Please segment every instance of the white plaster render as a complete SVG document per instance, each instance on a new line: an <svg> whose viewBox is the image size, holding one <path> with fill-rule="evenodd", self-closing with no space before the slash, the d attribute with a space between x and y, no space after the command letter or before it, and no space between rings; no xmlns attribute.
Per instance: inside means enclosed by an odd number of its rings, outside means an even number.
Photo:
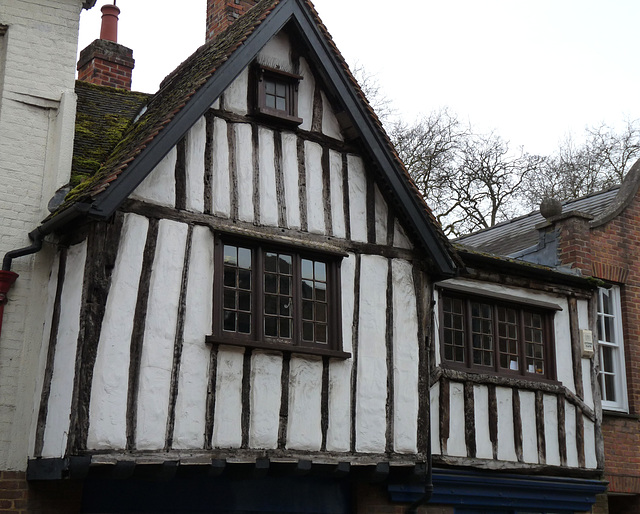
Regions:
<svg viewBox="0 0 640 514"><path fill-rule="evenodd" d="M412 249L413 247L403 228L400 223L396 219L394 226L394 246L399 248L408 249Z"/></svg>
<svg viewBox="0 0 640 514"><path fill-rule="evenodd" d="M430 389L430 418L432 422L430 427L431 447L432 454L440 455L442 454L440 442L439 420L440 413L439 404L440 384L436 382Z"/></svg>
<svg viewBox="0 0 640 514"><path fill-rule="evenodd" d="M229 166L229 152L227 132L227 122L217 117L214 121L214 129L212 149L212 161L213 165L212 178L212 207L211 212L217 215L228 217L230 216L230 189Z"/></svg>
<svg viewBox="0 0 640 514"><path fill-rule="evenodd" d="M386 245L387 233L387 224L388 208L384 199L377 185L374 186L375 194L375 221L376 243L380 245Z"/></svg>
<svg viewBox="0 0 640 514"><path fill-rule="evenodd" d="M447 444L447 454L452 456L467 457L467 452L465 434L464 411L464 386L462 383L450 381L450 387L449 438Z"/></svg>
<svg viewBox="0 0 640 514"><path fill-rule="evenodd" d="M223 106L225 110L233 112L237 114L244 115L248 114L248 109L247 98L249 78L249 71L246 67L223 93Z"/></svg>
<svg viewBox="0 0 640 514"><path fill-rule="evenodd" d="M282 132L282 168L284 180L284 193L286 209L287 222L288 228L301 228L300 218L299 185L299 172L297 154L297 138L295 134L288 132Z"/></svg>
<svg viewBox="0 0 640 514"><path fill-rule="evenodd" d="M220 346L217 358L216 397L216 406L214 416L214 422L212 444L213 448L239 448L242 443L242 428L241 423L242 407L242 392L243 360L244 348Z"/></svg>
<svg viewBox="0 0 640 514"><path fill-rule="evenodd" d="M88 449L118 449L126 447L126 416L130 354L130 347L139 282L148 227L148 219L134 214L126 214L115 264L112 274L110 290L107 298L94 368L91 392L87 445Z"/></svg>
<svg viewBox="0 0 640 514"><path fill-rule="evenodd" d="M584 437L585 467L593 469L597 467L596 449L595 428L594 423L583 415L584 423Z"/></svg>
<svg viewBox="0 0 640 514"><path fill-rule="evenodd" d="M44 321L44 327L41 344L39 348L39 358L35 378L35 386L32 404L37 406L40 398L43 385L46 366L48 344L50 339L57 286L60 254L56 251L50 270L49 280L46 291L46 305ZM28 446L30 458L34 456L33 453L35 441L35 435L37 423L37 409L34 409L30 425ZM47 251L44 247L42 251Z"/></svg>
<svg viewBox="0 0 640 514"><path fill-rule="evenodd" d="M350 447L351 425L351 378L353 359L332 361L329 372L329 403L328 407L329 419L327 434L327 451L348 451ZM352 340L354 305L354 289L355 257L352 253L341 261L342 337L343 351L352 352Z"/></svg>
<svg viewBox="0 0 640 514"><path fill-rule="evenodd" d="M207 227L197 226L193 229L187 286L183 335L183 344L175 416L173 447L183 449L204 447L206 405L211 349L205 342L205 336L211 333L213 305L213 252L214 244L212 232Z"/></svg>
<svg viewBox="0 0 640 514"><path fill-rule="evenodd" d="M206 122L204 117L201 117L190 130L186 139L187 146L186 151L186 206L187 210L202 213L204 210L204 169L206 137Z"/></svg>
<svg viewBox="0 0 640 514"><path fill-rule="evenodd" d="M517 461L515 449L515 441L513 417L512 389L504 387L496 387L496 395L498 411L498 460Z"/></svg>
<svg viewBox="0 0 640 514"><path fill-rule="evenodd" d="M394 259L392 263L393 303L393 345L394 389L394 451L402 453L417 453L418 407L418 374L419 352L417 309L413 276L413 265L405 260Z"/></svg>
<svg viewBox="0 0 640 514"><path fill-rule="evenodd" d="M300 73L303 77L299 84L298 93L298 117L303 120L300 126L300 128L307 131L311 130L313 114L313 105L315 85L315 79L306 59L300 57Z"/></svg>
<svg viewBox="0 0 640 514"><path fill-rule="evenodd" d="M214 109L220 109L220 99L218 98L212 103L211 108Z"/></svg>
<svg viewBox="0 0 640 514"><path fill-rule="evenodd" d="M277 449L281 399L282 355L278 354L259 352L255 352L251 358L250 420L249 435L249 444L250 448L269 449Z"/></svg>
<svg viewBox="0 0 640 514"><path fill-rule="evenodd" d="M555 313L554 320L554 326L555 352L557 380L575 394L575 383L572 363L573 361L570 334L570 325L568 305L566 298L558 298L557 302L563 309Z"/></svg>
<svg viewBox="0 0 640 514"><path fill-rule="evenodd" d="M483 459L493 459L493 449L490 437L489 421L488 388L485 386L476 386L474 388L474 413L475 425L476 447L476 457Z"/></svg>
<svg viewBox="0 0 640 514"><path fill-rule="evenodd" d="M322 439L321 422L321 401L323 365L321 358L309 356L310 357L292 357L290 364L289 397L289 403L287 441L286 445L288 449L311 451L320 451Z"/></svg>
<svg viewBox="0 0 640 514"><path fill-rule="evenodd" d="M560 465L560 454L558 436L558 426L557 403L556 395L544 395L543 398L545 437L546 460L546 464L551 465Z"/></svg>
<svg viewBox="0 0 640 514"><path fill-rule="evenodd" d="M324 207L323 194L322 165L322 161L323 149L321 145L309 141L305 141L305 159L306 181L307 214L308 228L309 232L323 234L325 233Z"/></svg>
<svg viewBox="0 0 640 514"><path fill-rule="evenodd" d="M335 115L332 107L327 97L323 91L321 94L323 108L322 111L322 132L326 135L335 139L342 141L344 140L341 131L340 125Z"/></svg>
<svg viewBox="0 0 640 514"><path fill-rule="evenodd" d="M342 155L336 151L330 150L329 154L330 168L330 196L332 220L332 225L333 235L340 238L345 238L346 234L345 217L344 205L343 186L342 161Z"/></svg>
<svg viewBox="0 0 640 514"><path fill-rule="evenodd" d="M252 142L252 130L251 125L240 123L234 126L236 140L235 155L236 168L238 187L237 195L238 201L238 216L241 221L254 222L253 187L254 177L253 154L254 150Z"/></svg>
<svg viewBox="0 0 640 514"><path fill-rule="evenodd" d="M165 206L175 207L175 170L177 155L177 151L174 146L170 151L133 192L131 197Z"/></svg>
<svg viewBox="0 0 640 514"><path fill-rule="evenodd" d="M378 256L362 255L361 260L359 329L358 346L358 374L356 406L356 452L385 452L387 384L386 345L385 337L386 323L386 294L380 293L386 291L387 273L387 259Z"/></svg>
<svg viewBox="0 0 640 514"><path fill-rule="evenodd" d="M523 440L523 458L524 462L529 463L538 464L538 457L535 401L535 392L520 390L520 410Z"/></svg>
<svg viewBox="0 0 640 514"><path fill-rule="evenodd" d="M577 446L576 417L576 408L569 402L565 401L565 428L566 438L567 460L567 466L572 467L578 467L579 465Z"/></svg>
<svg viewBox="0 0 640 514"><path fill-rule="evenodd" d="M281 69L288 72L293 72L290 53L291 51L291 44L288 36L285 32L281 31L268 41L266 45L260 51L257 58L258 62L266 66L276 69Z"/></svg>
<svg viewBox="0 0 640 514"><path fill-rule="evenodd" d="M86 241L68 248L65 276L60 304L60 314L49 400L42 457L60 457L65 455L70 419L71 403L73 390L75 361L79 328L84 272L87 249Z"/></svg>
<svg viewBox="0 0 640 514"><path fill-rule="evenodd" d="M139 385L137 401L136 445L137 449L161 449L165 446L169 398L177 319L181 288L187 230L187 225L167 220L160 220L159 225L158 237L149 288L149 295L140 366Z"/></svg>
<svg viewBox="0 0 640 514"><path fill-rule="evenodd" d="M260 171L259 175L260 183L260 224L270 226L278 227L278 212L275 163L274 142L274 134L272 130L260 127L259 130L259 165ZM239 182L239 189L248 185Z"/></svg>
<svg viewBox="0 0 640 514"><path fill-rule="evenodd" d="M363 160L359 157L354 155L348 155L349 202L351 238L356 241L367 242L367 213L366 204L367 182Z"/></svg>

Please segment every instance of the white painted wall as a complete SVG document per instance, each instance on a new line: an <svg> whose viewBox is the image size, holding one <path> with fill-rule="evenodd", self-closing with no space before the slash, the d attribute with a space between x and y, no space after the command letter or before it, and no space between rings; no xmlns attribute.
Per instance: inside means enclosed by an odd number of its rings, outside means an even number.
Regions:
<svg viewBox="0 0 640 514"><path fill-rule="evenodd" d="M204 185L205 163L206 125L205 117L201 117L189 131L186 140L186 161L185 165L186 179L186 209L195 212L204 212Z"/></svg>
<svg viewBox="0 0 640 514"><path fill-rule="evenodd" d="M322 172L322 159L323 149L319 144L307 141L306 140L305 145L306 191L308 231L314 233L325 234L325 229Z"/></svg>
<svg viewBox="0 0 640 514"><path fill-rule="evenodd" d="M560 459L558 433L558 426L557 403L556 397L551 395L544 395L543 399L544 415L545 438L546 458L546 463L549 465L560 465Z"/></svg>
<svg viewBox="0 0 640 514"><path fill-rule="evenodd" d="M252 133L251 125L239 123L234 125L236 144L235 157L238 187L238 216L242 221L253 222L254 220L253 188L254 180L254 175ZM219 182L217 187L222 188L224 180L229 181L228 174L228 169L221 167L216 170L219 173L226 173L226 176L219 180L214 178L214 182ZM227 190L213 194L221 195L229 191Z"/></svg>
<svg viewBox="0 0 640 514"><path fill-rule="evenodd" d="M177 157L177 151L174 147L169 152L147 177L139 185L132 194L131 198L137 199L170 207L175 207L175 169Z"/></svg>
<svg viewBox="0 0 640 514"><path fill-rule="evenodd" d="M535 413L535 393L527 391L520 391L520 400L522 420L523 444L523 460L527 463L537 464L539 460L538 458L537 439L537 431L535 418L532 419L529 413Z"/></svg>
<svg viewBox="0 0 640 514"><path fill-rule="evenodd" d="M353 155L348 156L349 199L351 238L356 241L367 242L367 237L366 196L367 186L364 164L360 157Z"/></svg>
<svg viewBox="0 0 640 514"><path fill-rule="evenodd" d="M316 357L293 357L290 362L289 399L288 427L287 438L287 448L305 451L320 451L322 439L321 422L321 399L323 366L321 358Z"/></svg>
<svg viewBox="0 0 640 514"><path fill-rule="evenodd" d="M214 125L212 151L213 174L212 181L212 205L211 212L220 216L229 217L231 213L230 204L230 187L229 164L229 147L227 131L227 124L223 119L215 118Z"/></svg>
<svg viewBox="0 0 640 514"><path fill-rule="evenodd" d="M496 387L496 395L498 410L498 460L517 461L515 449L512 391L510 388L500 387Z"/></svg>
<svg viewBox="0 0 640 514"><path fill-rule="evenodd" d="M447 444L447 454L451 456L466 457L467 451L465 437L464 408L464 384L456 382L450 382L450 415L449 438Z"/></svg>
<svg viewBox="0 0 640 514"><path fill-rule="evenodd" d="M214 426L212 444L213 448L237 448L241 446L242 440L242 432L241 419L242 411L241 407L244 348L230 347L221 346L218 352L217 363L216 392L216 405L214 417Z"/></svg>
<svg viewBox="0 0 640 514"><path fill-rule="evenodd" d="M474 386L474 415L476 430L476 457L483 459L493 459L493 449L490 437L488 410L489 409L488 400L488 388L485 386Z"/></svg>
<svg viewBox="0 0 640 514"><path fill-rule="evenodd" d="M282 385L282 358L281 354L261 352L255 352L251 358L251 383L249 444L251 448L270 449L277 448Z"/></svg>
<svg viewBox="0 0 640 514"><path fill-rule="evenodd" d="M274 131L261 127L259 130L259 144L260 170L259 174L260 184L260 224L268 226L278 226L278 205L277 200L274 140ZM238 189L247 188L248 184L239 181L239 184L244 184Z"/></svg>

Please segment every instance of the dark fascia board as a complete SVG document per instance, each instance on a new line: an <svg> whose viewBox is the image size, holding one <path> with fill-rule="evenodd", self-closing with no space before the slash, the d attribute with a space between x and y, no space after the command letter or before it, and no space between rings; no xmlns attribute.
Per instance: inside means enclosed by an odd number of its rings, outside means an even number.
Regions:
<svg viewBox="0 0 640 514"><path fill-rule="evenodd" d="M97 197L90 212L93 217L108 218L201 116L253 59L267 42L292 20L297 24L300 33L327 80L335 89L346 110L351 116L360 134L365 148L379 165L398 199L398 204L408 218L414 221L414 227L421 241L432 257L441 276L453 276L456 268L454 260L439 239L436 229L408 184L378 127L360 101L348 77L310 11L301 0L282 0L247 39L196 93L165 129L161 131L129 166L125 177L112 183L110 187Z"/></svg>
<svg viewBox="0 0 640 514"><path fill-rule="evenodd" d="M465 265L482 269L490 269L497 270L503 273L516 275L588 290L596 289L601 284L599 280L589 277L569 274L549 268L523 261L518 261L494 255L475 252L463 249L458 246L457 250Z"/></svg>

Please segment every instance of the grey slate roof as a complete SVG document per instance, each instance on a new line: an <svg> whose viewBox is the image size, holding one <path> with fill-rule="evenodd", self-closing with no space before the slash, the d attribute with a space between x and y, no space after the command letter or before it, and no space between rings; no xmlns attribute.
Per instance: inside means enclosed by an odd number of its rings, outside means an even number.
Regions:
<svg viewBox="0 0 640 514"><path fill-rule="evenodd" d="M455 242L480 251L507 256L511 256L537 244L539 238L536 226L545 220L538 210L523 216L498 224L493 227L468 235L458 238ZM610 189L592 194L578 199L563 202L563 213L577 211L592 215L595 219L601 214L612 204L618 193L620 186L616 186Z"/></svg>

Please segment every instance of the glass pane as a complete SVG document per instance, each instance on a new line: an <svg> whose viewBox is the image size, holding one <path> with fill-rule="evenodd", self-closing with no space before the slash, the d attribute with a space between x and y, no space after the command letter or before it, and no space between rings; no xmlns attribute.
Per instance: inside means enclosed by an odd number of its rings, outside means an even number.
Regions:
<svg viewBox="0 0 640 514"><path fill-rule="evenodd" d="M242 292L242 291L238 293L238 308L240 311L251 312L251 292Z"/></svg>
<svg viewBox="0 0 640 514"><path fill-rule="evenodd" d="M270 95L266 95L265 99L265 103L268 108L276 109L276 101L274 96Z"/></svg>
<svg viewBox="0 0 640 514"><path fill-rule="evenodd" d="M603 371L614 373L614 349L610 347L602 346L601 347L602 363L602 367Z"/></svg>
<svg viewBox="0 0 640 514"><path fill-rule="evenodd" d="M327 301L326 290L326 284L324 283L316 283L315 286L315 299L318 301L325 302Z"/></svg>
<svg viewBox="0 0 640 514"><path fill-rule="evenodd" d="M322 324L316 324L315 328L316 332L316 342L325 343L327 342L327 329L326 325Z"/></svg>
<svg viewBox="0 0 640 514"><path fill-rule="evenodd" d="M264 285L266 293L274 293L274 294L278 293L278 276L274 274L265 274L264 279L265 285Z"/></svg>
<svg viewBox="0 0 640 514"><path fill-rule="evenodd" d="M276 83L276 90L275 88L276 95L281 97L285 95L286 93L286 85L283 83Z"/></svg>
<svg viewBox="0 0 640 514"><path fill-rule="evenodd" d="M280 307L279 314L282 316L291 316L291 298L287 297L280 297Z"/></svg>
<svg viewBox="0 0 640 514"><path fill-rule="evenodd" d="M276 100L276 105L275 107L277 110L286 111L286 103L285 98L277 97Z"/></svg>
<svg viewBox="0 0 640 514"><path fill-rule="evenodd" d="M308 320L313 320L313 302L309 301L303 301L302 316L303 319Z"/></svg>
<svg viewBox="0 0 640 514"><path fill-rule="evenodd" d="M225 266L224 273L224 286L231 287L236 287L236 272L234 268L227 269Z"/></svg>
<svg viewBox="0 0 640 514"><path fill-rule="evenodd" d="M281 276L280 279L280 291L279 289L280 294L286 295L290 295L291 293L291 277Z"/></svg>
<svg viewBox="0 0 640 514"><path fill-rule="evenodd" d="M306 259L302 259L302 269L301 271L303 280L304 279L308 279L313 280L313 261Z"/></svg>
<svg viewBox="0 0 640 514"><path fill-rule="evenodd" d="M292 274L292 257L289 255L280 255L279 262L279 272L283 274L288 274L288 275Z"/></svg>
<svg viewBox="0 0 640 514"><path fill-rule="evenodd" d="M605 333L605 337L604 341L609 342L614 342L614 318L610 317L605 317L604 320Z"/></svg>
<svg viewBox="0 0 640 514"><path fill-rule="evenodd" d="M265 81L265 89L266 93L274 95L276 90L276 85L274 81L266 80Z"/></svg>
<svg viewBox="0 0 640 514"><path fill-rule="evenodd" d="M234 290L225 290L224 293L224 307L228 309L236 309L236 291Z"/></svg>
<svg viewBox="0 0 640 514"><path fill-rule="evenodd" d="M265 255L265 262L264 267L265 271L270 272L277 272L278 268L278 257L276 253L267 252Z"/></svg>
<svg viewBox="0 0 640 514"><path fill-rule="evenodd" d="M302 283L302 297L305 299L312 299L313 297L313 281L307 280L303 280Z"/></svg>
<svg viewBox="0 0 640 514"><path fill-rule="evenodd" d="M306 341L313 341L314 339L314 329L313 331L314 326L312 322L303 322L303 339Z"/></svg>
<svg viewBox="0 0 640 514"><path fill-rule="evenodd" d="M327 306L324 304L316 304L316 321L325 322L327 321Z"/></svg>
<svg viewBox="0 0 640 514"><path fill-rule="evenodd" d="M616 401L616 397L615 376L613 375L606 374L604 375L606 394L606 401Z"/></svg>
<svg viewBox="0 0 640 514"><path fill-rule="evenodd" d="M238 332L243 333L249 334L251 331L251 313L242 313L242 312L238 314Z"/></svg>
<svg viewBox="0 0 640 514"><path fill-rule="evenodd" d="M251 269L251 250L244 248L238 248L238 267L245 269Z"/></svg>
<svg viewBox="0 0 640 514"><path fill-rule="evenodd" d="M265 314L277 315L278 297L274 295L264 295L264 310Z"/></svg>
<svg viewBox="0 0 640 514"><path fill-rule="evenodd" d="M238 288L246 290L251 290L251 271L247 270L240 269L238 272Z"/></svg>
<svg viewBox="0 0 640 514"><path fill-rule="evenodd" d="M455 347L455 361L458 362L464 362L464 349L460 347Z"/></svg>
<svg viewBox="0 0 640 514"><path fill-rule="evenodd" d="M279 321L280 327L280 337L287 338L291 338L292 328L292 323L290 319L282 319L282 317Z"/></svg>
<svg viewBox="0 0 640 514"><path fill-rule="evenodd" d="M232 266L237 266L237 247L228 245L224 245L224 260L225 264L234 265Z"/></svg>
<svg viewBox="0 0 640 514"><path fill-rule="evenodd" d="M326 264L323 262L315 262L315 280L319 281L326 282Z"/></svg>
<svg viewBox="0 0 640 514"><path fill-rule="evenodd" d="M235 325L236 323L236 313L232 311L226 311L225 309L224 314L224 330L227 331L235 331L236 327Z"/></svg>
<svg viewBox="0 0 640 514"><path fill-rule="evenodd" d="M264 320L265 330L265 335L273 337L278 337L278 318L267 316L266 315Z"/></svg>

